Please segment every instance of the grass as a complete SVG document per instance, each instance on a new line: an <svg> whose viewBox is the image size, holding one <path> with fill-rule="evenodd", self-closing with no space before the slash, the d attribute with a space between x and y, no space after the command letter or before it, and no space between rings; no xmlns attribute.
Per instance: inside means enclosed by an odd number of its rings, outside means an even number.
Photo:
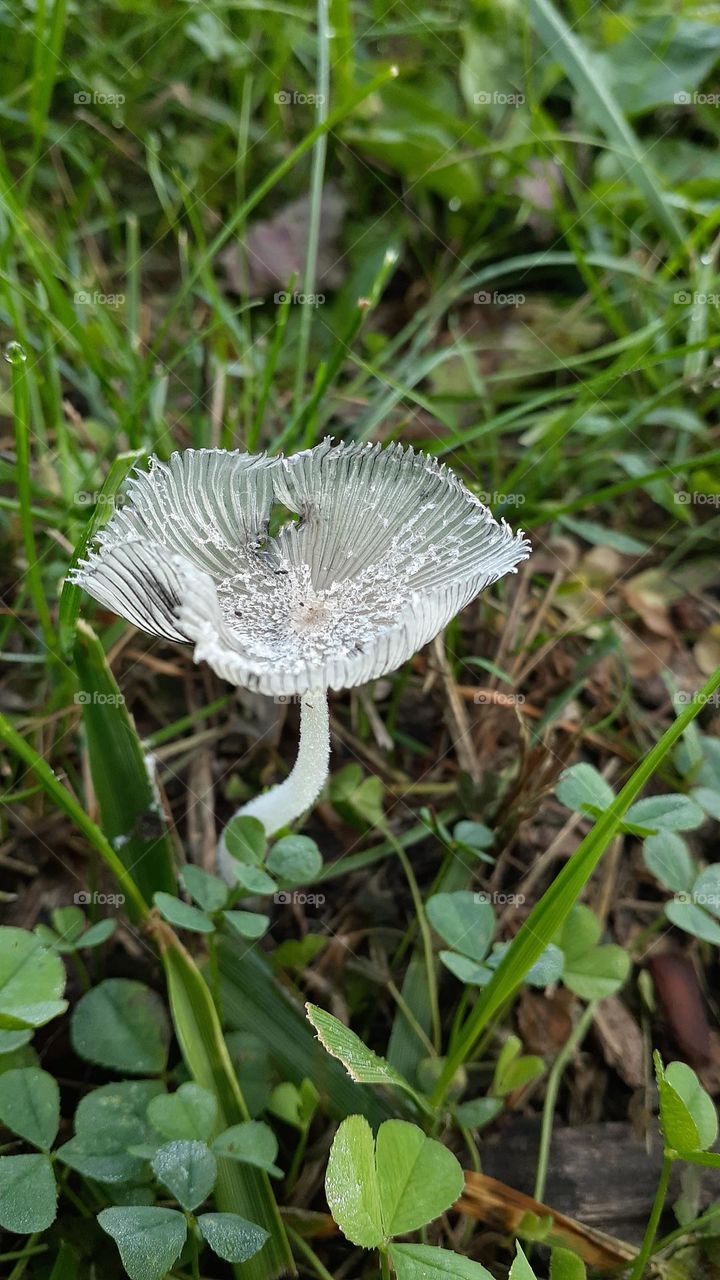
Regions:
<svg viewBox="0 0 720 1280"><path fill-rule="evenodd" d="M623 815L640 790L684 794L706 770L717 723L720 331L716 41L705 9L630 1L618 9L534 0L528 6L321 2L108 4L81 10L63 1L11 2L0 16L5 45L0 148L0 483L3 805L0 811L0 883L9 922L31 929L105 868L123 887L129 909L117 938L90 966L93 983L120 972L165 991L187 1073L218 1096L226 1118L274 1117L293 1187L224 1173L223 1206L251 1205L272 1231L276 1271L292 1247L299 1267L323 1276L347 1262L337 1241L279 1225L275 1202L325 1212L319 1180L333 1123L356 1109L376 1124L390 1114L415 1115L403 1096L352 1082L318 1044L299 1007L307 999L339 1015L431 1104L415 1117L460 1151L469 1129L452 1118L459 1079L473 1095L487 1090L525 975L582 893L635 966L621 997L638 1025L648 1019L638 976L657 940L687 954L711 990L718 960L712 943L670 926L663 910L669 889L650 875ZM195 446L294 452L330 435L355 440L402 440L448 461L497 514L530 531L535 555L519 579L486 594L446 631L442 652L430 648L377 688L334 698L334 779L305 828L323 853L319 906L293 910L264 900L272 931L259 944L221 938L207 960L202 938L144 931L154 890L172 888L171 860L212 866L214 834L236 805L285 771L293 748L282 712L229 690L182 650L141 636L61 583L114 507L129 469L147 454ZM481 889L527 896L519 914L496 905L496 941L513 942L482 992L447 972L425 909L431 895ZM100 1257L107 1243L93 1227L78 1254L74 1232L107 1201L107 1191L73 1173L50 1253L12 1236L13 1277L62 1277ZM581 760L609 776L618 798L588 832L588 812L571 815L552 795L562 768ZM264 1074L279 1086L312 1081L321 1097L297 1147L259 1087ZM70 1083L62 1114L68 1131L79 1092L103 1079L44 1031L36 1042L44 1065ZM461 1247L505 1277L511 1257L475 1223ZM487 863L452 834L457 820L482 822L492 831ZM666 1054L683 1055L659 990L649 1029ZM511 1094L505 1114L542 1111L542 1083ZM613 1119L630 1115L631 1086L610 1068ZM688 836L697 865L714 862L709 822ZM550 1110L565 1115L562 1078L553 1074ZM84 709L75 695L90 686L107 699ZM549 1149L547 1108L539 1167L545 1184ZM160 831L141 825L159 795ZM132 814L131 846L116 840ZM328 199L342 210L333 235ZM594 871L603 857L610 889Z"/></svg>

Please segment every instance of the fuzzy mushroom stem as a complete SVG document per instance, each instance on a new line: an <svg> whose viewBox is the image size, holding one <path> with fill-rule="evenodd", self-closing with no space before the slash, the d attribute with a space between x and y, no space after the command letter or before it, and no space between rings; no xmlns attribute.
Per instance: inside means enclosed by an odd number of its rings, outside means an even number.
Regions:
<svg viewBox="0 0 720 1280"><path fill-rule="evenodd" d="M328 698L325 690L313 690L301 696L300 737L297 760L289 776L281 783L239 808L235 816L250 816L261 820L269 837L286 827L308 810L317 798L328 776L330 747ZM234 860L225 847L223 835L218 846L218 869L228 883L235 884Z"/></svg>

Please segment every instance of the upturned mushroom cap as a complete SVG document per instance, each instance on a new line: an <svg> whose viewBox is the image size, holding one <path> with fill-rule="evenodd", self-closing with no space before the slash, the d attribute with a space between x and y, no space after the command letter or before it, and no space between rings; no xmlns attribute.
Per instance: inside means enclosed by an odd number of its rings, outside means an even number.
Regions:
<svg viewBox="0 0 720 1280"><path fill-rule="evenodd" d="M530 544L503 521L499 523L450 469L433 458L398 445L333 444L329 441L286 458L213 450L175 452L166 465L152 457L149 471L135 474L126 501L101 531L96 548L71 577L100 603L150 634L195 645L195 661L204 660L227 681L272 695L357 686L393 670L435 636L464 605L530 555Z"/></svg>

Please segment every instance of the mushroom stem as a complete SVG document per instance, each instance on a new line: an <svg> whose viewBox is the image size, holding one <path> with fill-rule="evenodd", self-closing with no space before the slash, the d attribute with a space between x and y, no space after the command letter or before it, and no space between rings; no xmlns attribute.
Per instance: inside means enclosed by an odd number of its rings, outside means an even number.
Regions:
<svg viewBox="0 0 720 1280"><path fill-rule="evenodd" d="M325 690L315 690L303 694L301 699L300 738L297 760L290 774L284 781L239 808L234 817L251 816L261 820L269 837L288 826L310 808L318 796L328 775L330 746L328 698ZM218 869L228 883L235 884L233 870L234 860L225 848L223 835L218 845Z"/></svg>

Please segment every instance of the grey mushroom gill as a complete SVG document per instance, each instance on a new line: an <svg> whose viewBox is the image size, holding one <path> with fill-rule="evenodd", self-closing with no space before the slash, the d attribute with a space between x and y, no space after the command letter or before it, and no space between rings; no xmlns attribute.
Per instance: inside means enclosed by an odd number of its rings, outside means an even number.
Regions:
<svg viewBox="0 0 720 1280"><path fill-rule="evenodd" d="M260 819L270 837L308 810L319 794L329 770L329 722L327 692L363 684L394 670L436 635L480 591L517 567L530 554L530 544L504 521L498 522L450 469L432 457L398 446L326 442L285 458L206 449L175 452L166 464L152 457L148 471L134 474L125 501L102 529L94 549L70 576L96 600L150 635L193 644L195 662L205 661L225 681L273 696L296 696L301 704L300 746L296 763L288 778L237 811ZM220 841L219 870L234 883L233 861ZM285 517L275 533L278 513Z"/></svg>

